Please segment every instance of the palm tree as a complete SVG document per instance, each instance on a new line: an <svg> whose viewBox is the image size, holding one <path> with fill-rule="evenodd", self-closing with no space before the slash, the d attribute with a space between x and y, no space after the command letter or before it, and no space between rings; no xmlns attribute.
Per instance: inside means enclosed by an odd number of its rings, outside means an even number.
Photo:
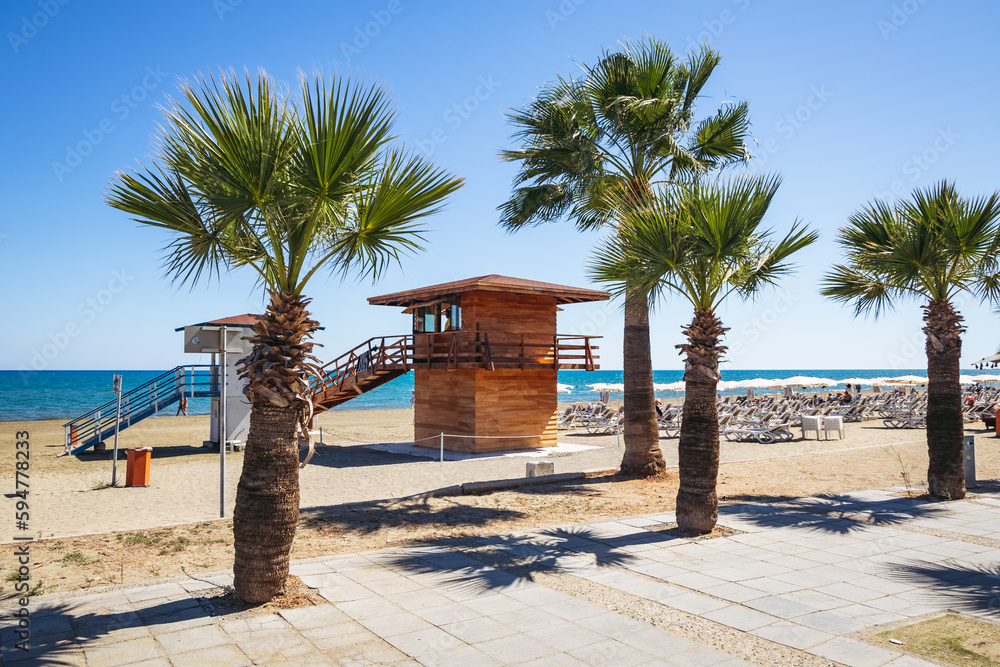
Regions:
<svg viewBox="0 0 1000 667"><path fill-rule="evenodd" d="M270 298L265 313L254 328L252 353L240 362L253 408L234 514L234 584L239 598L255 604L283 592L299 509L297 427L304 431L311 416L310 383L317 375L310 338L318 323L310 318L303 290L320 269L375 278L404 252L420 250L421 218L436 211L462 181L391 144L395 113L386 94L378 86L362 86L343 79L302 81L299 106L281 97L265 74L241 83L233 72L181 87L189 108L178 105L167 111L162 148L151 167L115 175L107 202L141 222L169 232L165 265L169 276L177 282L194 284L226 270L249 266Z"/></svg>
<svg viewBox="0 0 1000 667"><path fill-rule="evenodd" d="M679 487L676 504L677 524L683 530L695 533L711 532L717 522L718 504L716 490L719 462L719 432L716 400L720 358L727 348L720 343L726 331L715 310L730 293L747 300L791 270L788 257L814 242L818 236L796 223L784 238L772 243L770 231L759 227L781 182L777 178L753 177L727 183L695 183L689 187L661 189L651 202L625 209L620 230L603 241L589 267L593 279L609 284L616 294L638 289L652 306L666 294L680 295L694 307L693 321L682 329L687 341L677 346L685 356L685 399L679 446Z"/></svg>
<svg viewBox="0 0 1000 667"><path fill-rule="evenodd" d="M878 317L906 296L924 301L928 388L926 427L929 458L928 491L934 497L957 499L966 496L962 450L963 425L959 375L963 319L952 301L961 291L995 302L1000 296L1000 277L996 258L1000 245L1000 195L970 200L961 198L952 183L942 182L924 190L916 189L910 199L890 204L876 199L849 217L849 224L840 230L838 239L846 255L846 263L835 267L824 279L823 294L837 301L854 304L855 314Z"/></svg>
<svg viewBox="0 0 1000 667"><path fill-rule="evenodd" d="M648 38L641 41L623 43L621 52L605 52L595 67L585 67L585 76L579 80L559 78L546 86L530 104L508 114L521 147L501 152L502 159L520 164L512 197L500 207L501 225L511 231L567 217L582 231L622 223L612 199L641 203L650 199L657 180L678 181L746 159L747 103L723 104L714 115L695 124L695 102L721 58L707 46L680 61L664 41ZM627 409L624 422L625 450L621 470L627 474L649 476L661 473L665 466L659 446L653 390L648 307L642 294L626 289L623 368Z"/></svg>

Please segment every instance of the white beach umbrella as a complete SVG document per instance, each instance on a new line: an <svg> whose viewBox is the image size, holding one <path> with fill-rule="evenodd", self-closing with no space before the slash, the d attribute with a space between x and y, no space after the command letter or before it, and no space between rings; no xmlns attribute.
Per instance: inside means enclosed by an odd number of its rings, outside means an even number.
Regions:
<svg viewBox="0 0 1000 667"><path fill-rule="evenodd" d="M872 385L878 380L882 380L882 378L867 378L851 377L853 378L848 378L838 381L838 384L843 385L849 384L852 385Z"/></svg>
<svg viewBox="0 0 1000 667"><path fill-rule="evenodd" d="M557 393L570 393L572 389L571 385L561 383L557 383Z"/></svg>
<svg viewBox="0 0 1000 667"><path fill-rule="evenodd" d="M994 374L981 374L979 375L973 376L972 375L970 379L974 382L1000 382L1000 375ZM967 377L966 375L961 377Z"/></svg>
<svg viewBox="0 0 1000 667"><path fill-rule="evenodd" d="M891 378L887 378L887 383L892 383L900 385L922 385L928 383L928 378L910 374Z"/></svg>
<svg viewBox="0 0 1000 667"><path fill-rule="evenodd" d="M829 379L809 376L795 376L775 381L775 386L788 387L818 387L835 386L839 384L838 381Z"/></svg>

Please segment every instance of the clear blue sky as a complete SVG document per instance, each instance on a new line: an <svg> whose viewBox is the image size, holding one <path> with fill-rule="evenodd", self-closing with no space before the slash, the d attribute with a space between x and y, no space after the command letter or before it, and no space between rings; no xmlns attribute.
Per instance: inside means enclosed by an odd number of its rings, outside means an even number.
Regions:
<svg viewBox="0 0 1000 667"><path fill-rule="evenodd" d="M467 181L444 212L430 220L427 251L388 273L379 285L320 279L310 284L315 316L322 322L320 357L328 359L371 336L406 332L410 323L397 309L367 306L367 296L491 272L585 287L584 261L597 238L562 223L507 235L496 226L496 207L508 197L514 167L497 160L497 150L511 144L503 110L525 104L540 86L558 74L575 74L622 38L653 34L683 52L706 40L724 56L699 107L707 114L728 98L750 100L756 169L781 173L785 181L772 209L770 224L783 231L798 217L820 230L822 240L799 256L801 270L755 304L728 303L721 311L734 353L729 369L918 368L924 365L920 304L907 302L878 322L864 321L818 295L818 278L840 254L832 238L849 214L869 199L952 178L967 196L1000 189L1000 134L992 130L998 105L1000 58L994 35L1000 12L996 3L931 0L853 0L830 3L747 0L616 2L573 0L523 3L299 2L185 0L150 2L59 0L10 0L0 5L0 69L5 99L0 111L4 156L0 168L4 205L0 223L0 268L6 299L0 368L97 369L157 369L198 360L183 354L178 326L263 308L250 274L236 273L190 291L174 287L161 277L163 234L136 224L102 202L113 171L138 163L154 150L160 104L177 91L177 79L225 69L261 69L293 87L300 71L335 70L378 81L390 91L400 110L398 129L406 143L430 149L433 159ZM602 363L608 369L621 368L621 312L617 304L568 306L560 316L561 332L603 334ZM657 310L652 327L654 368L681 368L674 347L691 309L677 300ZM960 306L968 325L963 362L997 351L1000 332L989 308L970 301Z"/></svg>

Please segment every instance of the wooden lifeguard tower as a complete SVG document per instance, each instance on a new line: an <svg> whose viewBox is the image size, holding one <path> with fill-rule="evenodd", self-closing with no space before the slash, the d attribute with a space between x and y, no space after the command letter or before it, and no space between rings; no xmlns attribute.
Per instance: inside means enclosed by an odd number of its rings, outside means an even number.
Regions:
<svg viewBox="0 0 1000 667"><path fill-rule="evenodd" d="M602 291L564 286L496 275L488 275L370 298L369 304L403 307L412 317L413 335L382 340L380 345L368 347L367 357L355 356L374 375L381 367L387 375L394 369L415 372L414 437L417 445L439 448L442 432L446 450L475 453L555 446L557 442L557 370L562 369L598 370L597 347L592 344L593 337L557 334L557 313L560 305L605 300L610 296Z"/></svg>

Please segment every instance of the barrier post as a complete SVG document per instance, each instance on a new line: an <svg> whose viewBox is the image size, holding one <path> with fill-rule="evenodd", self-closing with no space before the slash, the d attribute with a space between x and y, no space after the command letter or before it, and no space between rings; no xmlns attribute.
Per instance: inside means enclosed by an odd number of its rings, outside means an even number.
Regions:
<svg viewBox="0 0 1000 667"><path fill-rule="evenodd" d="M440 437L440 462L444 463L444 434L445 433L441 432Z"/></svg>

